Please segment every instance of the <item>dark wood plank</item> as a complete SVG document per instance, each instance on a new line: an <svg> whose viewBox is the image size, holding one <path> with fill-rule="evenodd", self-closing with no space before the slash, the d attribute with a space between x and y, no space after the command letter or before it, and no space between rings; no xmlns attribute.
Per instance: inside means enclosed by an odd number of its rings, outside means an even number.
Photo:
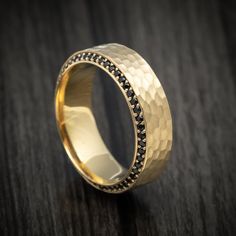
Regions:
<svg viewBox="0 0 236 236"><path fill-rule="evenodd" d="M221 1L123 1L85 1L37 1L18 1L2 4L0 11L0 73L0 229L1 235L167 235L235 235L236 213L236 166L235 123L236 119L235 50L234 33L235 9L231 3ZM124 44L136 50L147 59L159 77L168 95L174 122L174 142L172 156L167 169L158 181L134 191L119 195L109 195L93 189L82 180L68 160L61 144L56 130L53 105L54 90L57 74L62 63L74 51L107 42L116 42ZM118 148L113 144L120 138L113 140L109 120L114 114L107 118L108 125L104 125L106 139L111 140L110 146L116 153ZM97 109L98 115L107 115L112 108L112 103L106 102L106 108ZM100 100L106 100L102 91L107 90L108 84L102 83ZM118 146L125 145L125 154L130 143L121 141ZM115 91L113 100L118 101L118 110L122 109ZM124 133L127 126L127 122L119 124ZM123 132L114 132L118 137Z"/></svg>

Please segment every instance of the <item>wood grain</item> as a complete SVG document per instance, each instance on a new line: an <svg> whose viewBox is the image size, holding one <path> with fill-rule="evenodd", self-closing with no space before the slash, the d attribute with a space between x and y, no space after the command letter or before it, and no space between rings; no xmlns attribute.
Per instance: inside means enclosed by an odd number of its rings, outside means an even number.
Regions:
<svg viewBox="0 0 236 236"><path fill-rule="evenodd" d="M0 9L0 184L0 235L166 235L236 235L236 223L236 133L235 124L236 118L235 47L235 9L229 1L168 1L164 0L152 1L97 1L93 0L75 1L22 1L4 3ZM54 88L59 68L67 57L75 51L106 42L116 42L127 45L140 53L150 63L163 85L168 96L174 122L174 142L172 156L167 169L158 181L134 191L115 196L99 192L86 184L76 172L66 156L57 134L53 108ZM107 139L111 141L111 147L116 151L109 122L104 127ZM98 109L98 113L107 115L112 108L111 103L107 102L106 109ZM124 146L124 154L130 145L121 141L118 146ZM124 131L128 123L124 122L119 125ZM101 90L105 91L109 86L104 83ZM99 99L106 100L102 92ZM119 95L114 92L114 100ZM114 134L121 135L122 131Z"/></svg>

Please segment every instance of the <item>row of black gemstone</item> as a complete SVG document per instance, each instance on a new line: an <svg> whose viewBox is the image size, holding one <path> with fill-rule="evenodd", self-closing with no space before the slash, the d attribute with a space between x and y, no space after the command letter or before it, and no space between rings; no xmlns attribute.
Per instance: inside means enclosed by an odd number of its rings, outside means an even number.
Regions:
<svg viewBox="0 0 236 236"><path fill-rule="evenodd" d="M137 126L138 134L137 133L138 139L138 146L137 155L135 163L132 168L131 172L127 178L118 184L111 186L97 186L103 190L112 191L118 191L126 188L133 184L138 177L139 174L143 165L144 158L146 145L146 137L144 121L141 108L134 92L129 82L122 73L113 63L103 56L93 53L86 52L82 53L72 56L67 62L61 71L63 72L71 65L76 62L81 60L90 61L97 63L102 66L115 76L126 93L134 113Z"/></svg>

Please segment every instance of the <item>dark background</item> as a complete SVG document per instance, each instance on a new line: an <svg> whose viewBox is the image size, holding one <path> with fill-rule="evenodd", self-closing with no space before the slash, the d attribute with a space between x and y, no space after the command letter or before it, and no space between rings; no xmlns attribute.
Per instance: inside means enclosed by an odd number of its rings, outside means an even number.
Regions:
<svg viewBox="0 0 236 236"><path fill-rule="evenodd" d="M236 13L234 5L228 1L206 0L192 1L149 0L141 1L122 0L116 1L51 1L18 1L1 3L0 10L0 228L1 235L194 235L235 235L236 219L236 127L236 79ZM174 122L174 140L172 156L167 169L158 181L133 191L118 195L111 195L100 192L87 185L76 172L67 157L58 136L55 124L53 103L55 83L60 66L69 55L75 51L107 42L116 42L124 44L138 51L150 64L159 77L168 97ZM109 123L106 127L109 132Z"/></svg>

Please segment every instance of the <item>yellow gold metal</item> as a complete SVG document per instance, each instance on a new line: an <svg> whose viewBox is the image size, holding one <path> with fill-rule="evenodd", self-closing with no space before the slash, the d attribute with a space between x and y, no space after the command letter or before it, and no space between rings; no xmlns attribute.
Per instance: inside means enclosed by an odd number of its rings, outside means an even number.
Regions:
<svg viewBox="0 0 236 236"><path fill-rule="evenodd" d="M55 105L57 125L64 146L69 157L73 164L86 181L95 187L103 191L113 193L118 193L123 192L129 189L152 181L158 177L166 163L171 149L172 141L172 120L169 107L165 93L158 79L146 61L138 54L134 51L120 44L107 44L77 52L70 57L64 64L59 75L56 88ZM93 83L95 72L99 68L108 73L120 89L126 99L130 112L132 118L135 141L135 147L133 160L129 169L122 167L111 154L100 136L92 110L91 99L93 87Z"/></svg>

